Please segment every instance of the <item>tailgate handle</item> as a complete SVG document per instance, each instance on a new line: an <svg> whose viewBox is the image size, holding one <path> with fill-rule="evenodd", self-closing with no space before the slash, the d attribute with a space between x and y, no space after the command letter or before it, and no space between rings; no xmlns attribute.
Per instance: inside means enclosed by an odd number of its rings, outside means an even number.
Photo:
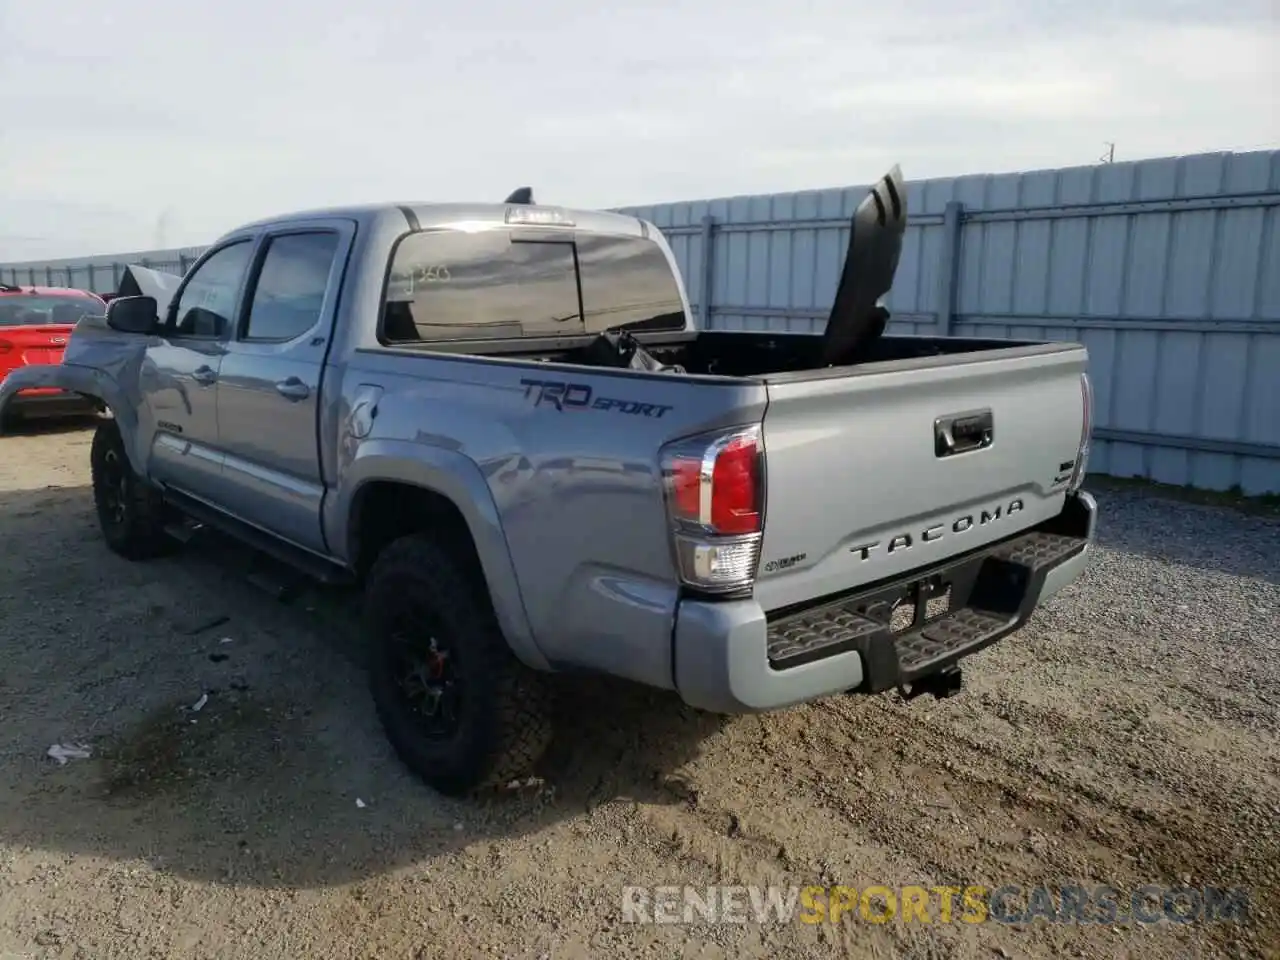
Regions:
<svg viewBox="0 0 1280 960"><path fill-rule="evenodd" d="M991 409L949 415L937 418L934 424L935 452L937 457L941 458L961 453L985 449L992 445L994 432L994 421Z"/></svg>

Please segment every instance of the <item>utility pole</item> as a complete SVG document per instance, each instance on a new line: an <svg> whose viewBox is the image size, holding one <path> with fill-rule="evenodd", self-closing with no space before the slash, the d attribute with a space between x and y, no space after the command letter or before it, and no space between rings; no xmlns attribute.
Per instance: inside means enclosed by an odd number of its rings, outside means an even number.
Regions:
<svg viewBox="0 0 1280 960"><path fill-rule="evenodd" d="M155 249L164 249L167 237L167 229L173 211L171 207L166 207L158 215L155 225Z"/></svg>
<svg viewBox="0 0 1280 960"><path fill-rule="evenodd" d="M1104 142L1104 144L1107 148L1107 151L1099 160L1104 163L1114 163L1115 147L1115 142Z"/></svg>

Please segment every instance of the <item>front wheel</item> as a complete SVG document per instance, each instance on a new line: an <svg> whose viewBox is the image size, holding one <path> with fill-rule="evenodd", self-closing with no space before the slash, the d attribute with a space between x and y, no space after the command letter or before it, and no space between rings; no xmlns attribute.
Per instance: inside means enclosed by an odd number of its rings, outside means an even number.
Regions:
<svg viewBox="0 0 1280 960"><path fill-rule="evenodd" d="M176 543L164 532L165 506L158 493L142 481L134 472L128 460L117 423L112 419L98 425L91 446L92 486L96 511L104 538L112 551L130 560L145 560L167 553Z"/></svg>
<svg viewBox="0 0 1280 960"><path fill-rule="evenodd" d="M410 769L437 791L456 796L502 785L529 774L549 743L551 730L547 688L541 676L517 661L497 623L482 577L459 553L429 537L412 535L390 544L376 560L366 583L366 620L371 641L370 684L377 711L394 749Z"/></svg>

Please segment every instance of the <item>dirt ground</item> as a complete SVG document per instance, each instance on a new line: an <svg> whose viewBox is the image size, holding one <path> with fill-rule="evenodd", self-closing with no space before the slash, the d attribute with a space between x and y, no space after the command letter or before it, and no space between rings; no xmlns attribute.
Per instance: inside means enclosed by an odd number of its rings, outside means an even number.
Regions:
<svg viewBox="0 0 1280 960"><path fill-rule="evenodd" d="M486 804L445 801L408 776L385 743L366 692L351 595L314 589L286 605L248 582L254 557L216 541L149 564L127 564L102 546L87 485L90 432L84 425L0 437L0 958L745 957L1280 957L1280 522L1221 507L1187 505L1127 489L1103 493L1102 549L1086 578L1047 606L1028 629L968 661L965 692L953 699L837 698L768 716L722 719L693 713L673 698L599 680L565 684L559 737L540 785ZM624 923L621 886L638 885L1022 885L1074 884L1132 890L1144 884L1249 887L1249 923L1060 923L866 922L855 912L836 923ZM94 756L59 765L44 755L52 743L86 742Z"/></svg>

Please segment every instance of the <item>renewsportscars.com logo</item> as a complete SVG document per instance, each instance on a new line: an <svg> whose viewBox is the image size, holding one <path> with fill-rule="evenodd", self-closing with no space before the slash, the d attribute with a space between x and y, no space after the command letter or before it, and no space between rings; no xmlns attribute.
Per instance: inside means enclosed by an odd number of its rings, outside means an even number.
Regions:
<svg viewBox="0 0 1280 960"><path fill-rule="evenodd" d="M623 923L690 924L698 923L815 924L851 921L878 924L893 922L911 923L1024 924L1039 921L1057 924L1179 923L1248 922L1249 898L1248 891L1237 888L1143 885L1127 893L1108 885L1089 887L1067 884L1031 887L1008 885L992 888L984 886L790 886L626 886L620 891Z"/></svg>

